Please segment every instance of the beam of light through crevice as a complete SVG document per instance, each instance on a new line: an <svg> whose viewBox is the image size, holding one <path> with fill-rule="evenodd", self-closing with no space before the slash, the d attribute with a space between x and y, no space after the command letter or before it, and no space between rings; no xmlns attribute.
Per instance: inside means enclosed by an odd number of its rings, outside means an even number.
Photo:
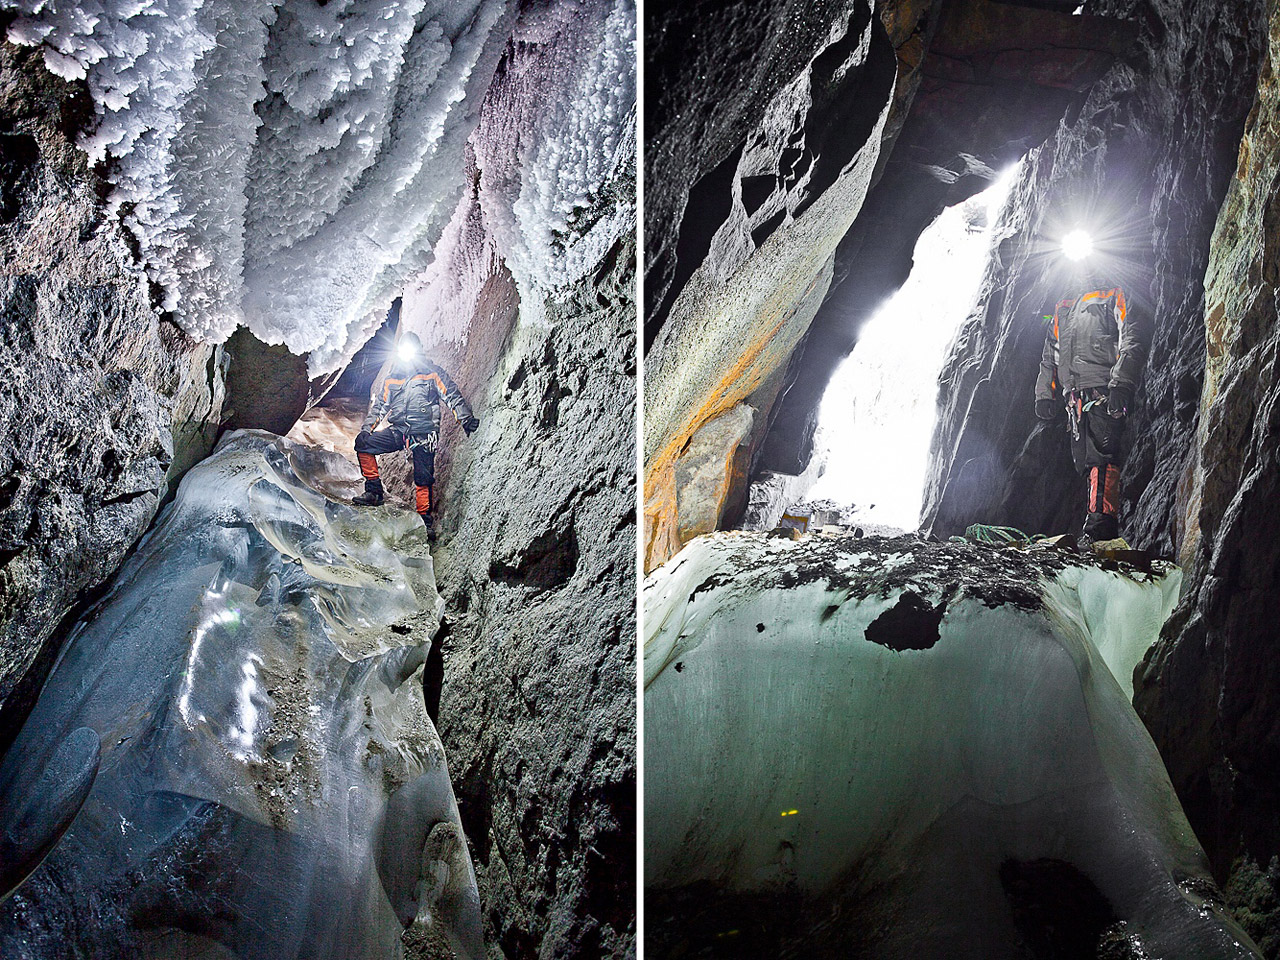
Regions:
<svg viewBox="0 0 1280 960"><path fill-rule="evenodd" d="M903 287L868 321L852 354L838 367L820 406L816 447L826 459L825 473L808 493L809 501L830 500L846 508L846 521L911 530L918 527L929 445L936 414L937 382L950 342L971 308L993 243L990 227L974 227L974 212L985 207L986 224L995 224L1016 176L1016 167L1003 174L990 188L966 203L945 210L917 241L912 272Z"/></svg>

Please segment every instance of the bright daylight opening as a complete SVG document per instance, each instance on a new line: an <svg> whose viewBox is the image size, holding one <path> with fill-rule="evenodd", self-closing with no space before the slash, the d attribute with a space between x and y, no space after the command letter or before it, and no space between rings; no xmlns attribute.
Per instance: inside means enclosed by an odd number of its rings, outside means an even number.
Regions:
<svg viewBox="0 0 1280 960"><path fill-rule="evenodd" d="M936 415L937 384L950 342L968 314L981 281L992 242L990 225L996 222L1016 175L1017 165L1004 173L984 192L943 212L921 235L914 252L914 267L906 283L865 326L856 347L836 372L824 396L814 445L826 456L826 470L807 495L810 502L829 500L843 508L842 522L915 531L919 524L928 451Z"/></svg>

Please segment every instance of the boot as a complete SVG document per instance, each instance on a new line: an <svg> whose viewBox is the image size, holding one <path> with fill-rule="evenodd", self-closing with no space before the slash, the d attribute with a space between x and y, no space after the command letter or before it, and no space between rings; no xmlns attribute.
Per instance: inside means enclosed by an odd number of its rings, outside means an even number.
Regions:
<svg viewBox="0 0 1280 960"><path fill-rule="evenodd" d="M370 478L365 480L365 492L352 500L353 504L359 506L374 506L381 505L384 501L384 493L380 478Z"/></svg>
<svg viewBox="0 0 1280 960"><path fill-rule="evenodd" d="M1118 519L1114 514L1095 512L1090 512L1087 516L1084 526L1083 536L1093 542L1097 542L1115 539L1118 535Z"/></svg>
<svg viewBox="0 0 1280 960"><path fill-rule="evenodd" d="M433 517L428 512L420 513L425 528L427 532L428 542L433 545L436 541L436 533L434 527Z"/></svg>

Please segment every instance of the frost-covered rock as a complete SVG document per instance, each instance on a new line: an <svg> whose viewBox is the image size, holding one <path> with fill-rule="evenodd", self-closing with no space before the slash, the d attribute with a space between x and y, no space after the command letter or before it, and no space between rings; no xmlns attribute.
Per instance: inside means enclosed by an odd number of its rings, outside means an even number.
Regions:
<svg viewBox="0 0 1280 960"><path fill-rule="evenodd" d="M743 533L699 538L647 580L645 591L646 916L653 952L674 954L676 944L734 955L735 943L802 951L809 956L1014 958L1040 943L1096 949L1103 937L1137 957L1258 957L1250 941L1219 913L1203 852L1186 822L1158 754L1111 669L1125 677L1156 636L1176 589L1166 565L1149 574L1052 551L1027 551L897 538L810 537L797 542Z"/></svg>
<svg viewBox="0 0 1280 960"><path fill-rule="evenodd" d="M297 354L316 350L313 373L326 372L340 363L349 333L404 276L398 265L421 255L437 239L458 197L462 152L516 14L508 0L470 0L464 3L345 0L322 5L302 0L103 0L90 4L37 0L7 0L20 14L8 30L9 40L41 46L49 69L71 78L86 78L97 112L97 127L82 141L92 160L115 159L113 203L137 238L145 260L189 334L221 342L242 322L267 343L285 343Z"/></svg>
<svg viewBox="0 0 1280 960"><path fill-rule="evenodd" d="M178 495L121 571L110 593L77 627L0 774L0 809L20 812L31 835L60 830L72 789L45 800L33 791L48 757L93 787L66 835L31 879L0 909L0 951L5 957L210 955L399 958L402 936L437 947L418 956L481 956L479 899L441 744L425 710L419 672L442 611L424 532L416 514L387 507L362 512L340 501L359 488L358 471L340 456L256 432L236 432L183 480ZM96 742L102 743L100 765L93 780Z"/></svg>
<svg viewBox="0 0 1280 960"><path fill-rule="evenodd" d="M146 277L134 258L126 232L106 214L98 194L107 186L92 173L66 130L69 120L87 109L80 87L49 74L36 51L0 43L0 745L9 743L31 707L57 652L64 617L102 588L150 524L169 485L211 449L223 399L223 351L190 341L151 306Z"/></svg>
<svg viewBox="0 0 1280 960"><path fill-rule="evenodd" d="M513 47L487 99L473 140L480 168L479 193L489 227L519 287L526 320L546 320L541 301L549 291L563 300L635 224L634 170L636 154L635 72L636 6L629 0L573 0L552 5L526 7L514 32Z"/></svg>

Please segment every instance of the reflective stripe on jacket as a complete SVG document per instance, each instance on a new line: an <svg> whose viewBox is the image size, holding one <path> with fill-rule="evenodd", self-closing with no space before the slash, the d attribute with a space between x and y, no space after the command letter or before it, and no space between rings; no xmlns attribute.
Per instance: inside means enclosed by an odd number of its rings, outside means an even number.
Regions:
<svg viewBox="0 0 1280 960"><path fill-rule="evenodd" d="M1059 392L1063 395L1095 388L1109 389L1119 384L1135 389L1144 369L1150 337L1150 324L1145 312L1133 310L1122 289L1116 288L1088 292L1076 298L1059 302L1046 335L1036 387L1036 399L1051 399Z"/></svg>
<svg viewBox="0 0 1280 960"><path fill-rule="evenodd" d="M457 386L443 370L427 359L419 357L409 361L398 361L381 371L373 386L371 406L364 422L364 429L371 429L382 420L407 434L418 435L438 432L440 425L440 399L444 400L459 422L472 416L472 411Z"/></svg>

